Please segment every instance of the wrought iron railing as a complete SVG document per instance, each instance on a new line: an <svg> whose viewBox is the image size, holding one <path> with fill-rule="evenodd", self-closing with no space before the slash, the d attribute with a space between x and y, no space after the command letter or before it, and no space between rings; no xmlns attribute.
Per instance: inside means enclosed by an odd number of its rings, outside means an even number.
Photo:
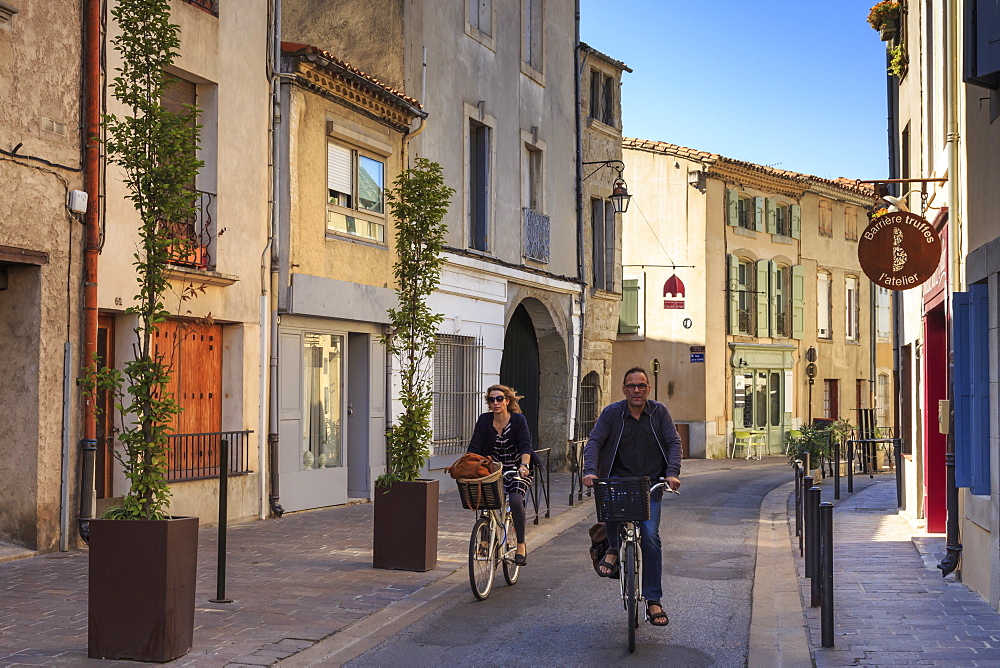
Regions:
<svg viewBox="0 0 1000 668"><path fill-rule="evenodd" d="M789 314L780 312L776 314L776 334L780 337L791 337L791 319Z"/></svg>
<svg viewBox="0 0 1000 668"><path fill-rule="evenodd" d="M168 435L167 458L167 482L185 481L218 477L221 471L220 465L221 443L225 439L229 445L228 475L244 475L252 472L249 468L249 435L252 431L239 431Z"/></svg>
<svg viewBox="0 0 1000 668"><path fill-rule="evenodd" d="M523 208L524 236L525 242L524 254L526 258L542 262L549 262L550 254L550 220L548 216L528 208Z"/></svg>
<svg viewBox="0 0 1000 668"><path fill-rule="evenodd" d="M741 334L752 335L756 334L756 307L754 305L749 308L743 309L738 309L738 330Z"/></svg>
<svg viewBox="0 0 1000 668"><path fill-rule="evenodd" d="M200 7L206 10L216 16L218 16L219 10L219 4L218 0L184 0L184 2Z"/></svg>
<svg viewBox="0 0 1000 668"><path fill-rule="evenodd" d="M216 194L204 191L195 191L195 211L185 220L174 224L170 232L174 238L182 241L172 248L169 260L171 264L202 269L215 269L215 263L212 255L215 238L217 234L214 217L215 200Z"/></svg>

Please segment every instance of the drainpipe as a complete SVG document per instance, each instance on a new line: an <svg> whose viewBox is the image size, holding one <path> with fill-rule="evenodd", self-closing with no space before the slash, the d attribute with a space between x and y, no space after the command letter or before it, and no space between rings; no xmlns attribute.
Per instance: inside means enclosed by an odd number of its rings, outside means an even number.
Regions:
<svg viewBox="0 0 1000 668"><path fill-rule="evenodd" d="M954 337L953 294L964 290L964 280L962 262L962 216L960 170L959 97L961 77L958 66L958 25L960 16L958 0L951 0L946 3L948 34L946 40L945 64L948 84L946 94L946 103L948 114L947 144L948 158L948 204L949 208L948 281L945 303L948 329L949 371L948 375L949 427L946 443L946 498L947 508L946 531L946 556L938 565L944 577L957 569L961 553L958 506L959 495L955 477L954 407L954 359L952 354Z"/></svg>
<svg viewBox="0 0 1000 668"><path fill-rule="evenodd" d="M893 375L893 436L897 439L901 437L901 426L902 402L911 399L902 395L900 385L901 347L903 319L903 305L902 292L893 290L891 294ZM886 74L888 117L887 121L888 135L889 179L899 178L900 170L897 141L898 133L898 87L892 74ZM897 484L897 507L901 508L905 506L900 481L904 480L903 473L898 466L896 470ZM903 460L893 452L895 465ZM886 58L887 72L891 57L887 54ZM897 448L902 449L902 441Z"/></svg>
<svg viewBox="0 0 1000 668"><path fill-rule="evenodd" d="M83 363L90 366L97 351L97 336L98 314L97 291L99 246L100 148L101 83L102 9L100 0L86 0L84 18L84 37L83 69L84 77L84 128L86 137L84 151L84 183L90 204L84 217L85 235L83 262L84 282ZM80 442L81 460L81 476L78 527L82 539L89 542L89 522L94 516L96 503L95 492L95 466L97 445L96 398L84 398L83 437Z"/></svg>
<svg viewBox="0 0 1000 668"><path fill-rule="evenodd" d="M271 55L271 133L272 195L270 215L270 263L269 296L265 297L268 303L267 326L270 331L269 340L267 374L268 391L267 398L268 426L266 448L270 490L268 496L269 507L272 514L280 519L284 511L280 503L279 472L278 462L279 458L278 361L278 300L280 257L279 253L280 243L280 167L281 163L280 134L282 124L280 59L281 55L281 0L272 0L273 40Z"/></svg>
<svg viewBox="0 0 1000 668"><path fill-rule="evenodd" d="M584 344L587 284L585 270L585 261L583 183L583 148L581 106L582 100L581 85L583 70L582 51L580 47L580 19L581 15L580 0L575 0L575 82L574 86L575 106L576 158L575 164L576 174L576 199L578 275L580 283L580 309L579 332L577 347L577 366L576 383L572 373L569 380L571 384L569 396L574 399L571 403L570 428L569 438L575 437L576 418L579 399L578 393L579 381L582 376L582 367ZM571 303L569 316L571 324L573 315Z"/></svg>

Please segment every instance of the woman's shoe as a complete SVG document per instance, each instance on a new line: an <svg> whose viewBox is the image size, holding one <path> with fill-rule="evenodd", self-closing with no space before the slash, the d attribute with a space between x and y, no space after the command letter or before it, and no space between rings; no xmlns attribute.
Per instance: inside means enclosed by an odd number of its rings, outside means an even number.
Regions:
<svg viewBox="0 0 1000 668"><path fill-rule="evenodd" d="M519 554L515 554L514 561L515 565L520 566L525 566L527 562L526 555Z"/></svg>
<svg viewBox="0 0 1000 668"><path fill-rule="evenodd" d="M608 549L605 553L604 558L598 563L598 575L601 577L608 577L612 578L617 577L619 565L619 551L615 549ZM607 555L615 556L616 560L612 562L607 561Z"/></svg>

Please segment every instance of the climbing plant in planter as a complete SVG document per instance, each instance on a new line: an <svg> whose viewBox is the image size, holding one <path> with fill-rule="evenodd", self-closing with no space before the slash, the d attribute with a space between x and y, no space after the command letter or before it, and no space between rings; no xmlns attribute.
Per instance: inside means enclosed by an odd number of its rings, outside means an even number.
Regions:
<svg viewBox="0 0 1000 668"><path fill-rule="evenodd" d="M396 224L394 277L396 282L397 306L389 310L390 331L382 339L399 372L401 413L386 434L387 471L376 480L373 562L375 567L425 571L436 566L438 481L418 479L428 459L433 432L431 423L433 363L438 327L444 318L429 307L427 300L440 284L446 228L443 222L455 190L445 185L440 164L418 157L413 168L404 170L385 196Z"/></svg>
<svg viewBox="0 0 1000 668"><path fill-rule="evenodd" d="M198 139L197 108L190 107L178 114L163 107L162 98L172 79L165 73L175 60L180 43L180 28L170 22L169 0L118 0L110 13L121 32L110 41L122 60L110 87L114 98L126 111L120 116L108 115L103 118L106 155L119 170L138 219L138 243L133 259L139 289L126 313L135 318L133 354L122 370L95 366L95 359L83 374L88 393L110 392L122 428L116 437L122 448L115 453L129 484L127 494L99 520L90 521L90 576L88 653L91 658L169 661L190 651L193 630L198 518L168 518L170 491L166 482L167 438L171 421L181 408L167 390L172 368L154 342L158 326L169 318L163 299L169 285L166 269L171 256L192 242L175 233L194 214L196 193L189 189L203 163L196 156Z"/></svg>

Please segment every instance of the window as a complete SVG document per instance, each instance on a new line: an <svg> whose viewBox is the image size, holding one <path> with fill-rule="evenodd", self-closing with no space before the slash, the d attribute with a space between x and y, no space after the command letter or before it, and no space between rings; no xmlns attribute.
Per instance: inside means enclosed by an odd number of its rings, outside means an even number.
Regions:
<svg viewBox="0 0 1000 668"><path fill-rule="evenodd" d="M966 29L969 33L966 37L969 43L964 56L964 82L995 89L1000 85L1000 7L995 0L971 0L964 3L965 21Z"/></svg>
<svg viewBox="0 0 1000 668"><path fill-rule="evenodd" d="M345 397L344 386L344 335L308 332L303 335L303 433L303 471L343 466L343 421Z"/></svg>
<svg viewBox="0 0 1000 668"><path fill-rule="evenodd" d="M879 373L877 377L876 398L876 426L881 427L890 427L888 408L890 404L890 378L889 374L883 373Z"/></svg>
<svg viewBox="0 0 1000 668"><path fill-rule="evenodd" d="M543 210L542 199L543 186L542 181L542 151L529 145L525 144L524 148L522 172L524 190L522 196L523 205L531 210L540 212Z"/></svg>
<svg viewBox="0 0 1000 668"><path fill-rule="evenodd" d="M738 226L747 229L753 230L755 226L754 224L753 215L752 203L749 197L743 196L739 196L737 204L737 214Z"/></svg>
<svg viewBox="0 0 1000 668"><path fill-rule="evenodd" d="M590 108L590 117L612 127L616 127L615 121L614 106L615 99L614 94L615 81L613 77L595 69L591 71Z"/></svg>
<svg viewBox="0 0 1000 668"><path fill-rule="evenodd" d="M618 332L621 334L638 334L640 329L639 286L639 279L623 279L622 296Z"/></svg>
<svg viewBox="0 0 1000 668"><path fill-rule="evenodd" d="M477 417L480 411L481 403L479 387L482 362L482 341L473 337L452 335L438 335L436 341L437 349L433 359L434 371L433 398L433 451L434 455L457 454L465 452Z"/></svg>
<svg viewBox="0 0 1000 668"><path fill-rule="evenodd" d="M543 4L544 0L523 0L524 4L522 53L524 62L536 71L542 71L543 41Z"/></svg>
<svg viewBox="0 0 1000 668"><path fill-rule="evenodd" d="M576 426L576 440L585 440L595 425L600 408L600 377L596 371L591 371L583 379L580 386L580 394L578 400L578 406Z"/></svg>
<svg viewBox="0 0 1000 668"><path fill-rule="evenodd" d="M891 335L891 291L881 286L875 286L876 290L876 304L877 336L881 339L888 339Z"/></svg>
<svg viewBox="0 0 1000 668"><path fill-rule="evenodd" d="M729 333L736 335L755 335L757 331L757 320L756 267L753 261L740 258L734 255L729 255Z"/></svg>
<svg viewBox="0 0 1000 668"><path fill-rule="evenodd" d="M856 241L858 240L858 212L857 208L848 206L849 207L845 207L844 215L845 223L845 239Z"/></svg>
<svg viewBox="0 0 1000 668"><path fill-rule="evenodd" d="M790 267L783 265L776 265L774 271L773 297L775 328L774 335L780 337L791 337L791 274Z"/></svg>
<svg viewBox="0 0 1000 668"><path fill-rule="evenodd" d="M824 271L819 271L817 274L817 335L819 338L828 339L832 338L831 325L831 277L829 273Z"/></svg>
<svg viewBox="0 0 1000 668"><path fill-rule="evenodd" d="M858 277L848 276L845 281L845 336L848 341L857 341L859 337L858 329L859 325L858 282Z"/></svg>
<svg viewBox="0 0 1000 668"><path fill-rule="evenodd" d="M469 25L485 35L489 36L492 35L492 21L493 5L492 0L467 0L467 17Z"/></svg>
<svg viewBox="0 0 1000 668"><path fill-rule="evenodd" d="M616 230L616 216L612 203L598 198L593 198L591 202L593 249L593 285L596 289L615 291L615 271L616 267L615 256L617 235Z"/></svg>
<svg viewBox="0 0 1000 668"><path fill-rule="evenodd" d="M490 127L470 120L469 143L469 179L468 183L469 201L468 219L469 223L469 247L476 250L488 251L488 235L490 200Z"/></svg>
<svg viewBox="0 0 1000 668"><path fill-rule="evenodd" d="M955 474L957 486L969 488L970 493L982 495L990 494L990 446L991 436L990 427L992 407L990 400L990 316L989 289L987 284L971 284L967 292L959 292L954 294L954 380Z"/></svg>
<svg viewBox="0 0 1000 668"><path fill-rule="evenodd" d="M824 379L823 383L823 417L833 419L839 418L839 381L836 379Z"/></svg>
<svg viewBox="0 0 1000 668"><path fill-rule="evenodd" d="M830 201L826 200L820 200L818 207L818 212L819 216L818 223L818 232L820 236L833 237L832 212L832 205Z"/></svg>
<svg viewBox="0 0 1000 668"><path fill-rule="evenodd" d="M328 141L328 178L327 231L361 237L385 244L384 175L384 162L361 153L357 150L333 141Z"/></svg>
<svg viewBox="0 0 1000 668"><path fill-rule="evenodd" d="M790 236L790 224L789 209L788 205L779 202L775 207L775 234L786 236Z"/></svg>

